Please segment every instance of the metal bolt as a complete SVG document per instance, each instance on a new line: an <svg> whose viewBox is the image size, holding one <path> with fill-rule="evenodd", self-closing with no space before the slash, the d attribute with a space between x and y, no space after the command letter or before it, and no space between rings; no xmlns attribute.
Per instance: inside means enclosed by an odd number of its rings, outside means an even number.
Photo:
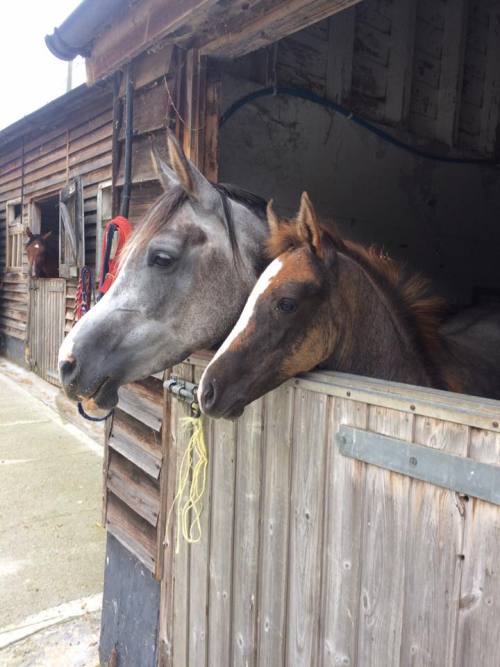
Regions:
<svg viewBox="0 0 500 667"><path fill-rule="evenodd" d="M351 396L351 392L349 391L346 392L347 397L350 397Z"/></svg>
<svg viewBox="0 0 500 667"><path fill-rule="evenodd" d="M497 421L496 421L492 422L493 429L494 428L498 428L499 425Z"/></svg>
<svg viewBox="0 0 500 667"><path fill-rule="evenodd" d="M416 408L415 409L415 405L412 404L411 406L410 404L410 410L414 411Z"/></svg>
<svg viewBox="0 0 500 667"><path fill-rule="evenodd" d="M411 456L409 460L410 465L415 466L416 466L418 462L416 457Z"/></svg>

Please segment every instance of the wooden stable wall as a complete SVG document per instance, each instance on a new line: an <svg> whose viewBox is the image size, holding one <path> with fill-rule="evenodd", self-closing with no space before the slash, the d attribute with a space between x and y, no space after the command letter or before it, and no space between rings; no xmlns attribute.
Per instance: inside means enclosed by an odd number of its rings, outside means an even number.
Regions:
<svg viewBox="0 0 500 667"><path fill-rule="evenodd" d="M500 544L500 507L341 455L335 437L342 424L497 466L500 462L500 403L333 373L313 373L291 382L249 406L237 422L205 420L204 425L209 454L209 484L204 500L201 542L190 546L181 541L178 555L174 552L174 524L168 532L161 603L160 664L192 667L218 665L244 666L435 665L496 667L500 662L497 633L500 608L500 574L496 563ZM188 413L183 404L170 397L170 421L164 431L169 480L167 507L174 496L176 474L188 439L181 419ZM197 381L207 361L196 355L175 370Z"/></svg>
<svg viewBox="0 0 500 667"><path fill-rule="evenodd" d="M218 112L217 99L218 79L205 60L201 61L197 52L166 49L161 49L136 60L131 71L134 82L134 131L130 220L134 224L141 219L161 192L151 154L152 142L166 159L166 126L175 131L189 156L203 166L206 174L216 180L216 146L211 145L216 139ZM162 543L165 517L164 495L167 471L161 441L163 390L159 375L145 381L130 384L120 390L120 401L109 428L106 450L105 473L105 499L104 517L107 530L160 580L162 575L163 553ZM116 160L115 187L120 188L123 183L124 130L120 123L115 123ZM202 131L185 132L185 123L196 128L195 113L207 118ZM207 95L202 98L199 90L202 86ZM124 100L117 104L123 108Z"/></svg>
<svg viewBox="0 0 500 667"><path fill-rule="evenodd" d="M22 216L23 226L31 225L31 207L33 202L50 195L57 195L71 177L80 176L83 184L84 200L86 263L93 268L95 261L97 194L98 184L111 178L112 96L108 88L98 87L87 89L83 86L50 104L20 122L16 137L9 143L4 143L10 129L0 134L4 142L0 147L0 269L5 267L5 227L6 201L20 199L23 205ZM27 284L28 264L24 253L22 271L3 274L3 284L0 290L0 332L23 342L27 340L27 325L28 303ZM75 281L68 281L66 293L66 331L73 321L74 300L76 289Z"/></svg>

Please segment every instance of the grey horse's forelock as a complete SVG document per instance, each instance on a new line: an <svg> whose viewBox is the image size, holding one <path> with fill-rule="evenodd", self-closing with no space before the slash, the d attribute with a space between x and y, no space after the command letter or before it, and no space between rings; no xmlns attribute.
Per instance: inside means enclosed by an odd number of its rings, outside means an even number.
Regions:
<svg viewBox="0 0 500 667"><path fill-rule="evenodd" d="M176 212L187 202L189 198L184 189L179 185L171 188L157 199L144 217L141 223L137 226L126 244L120 257L120 266L123 266L129 257L146 250L151 240L161 231ZM224 215L223 221L227 231L234 260L237 268L240 264L241 260L235 229L235 223L229 202L230 199L241 204L253 212L261 219L266 219L266 201L257 195L233 185L225 184L211 184L221 196Z"/></svg>

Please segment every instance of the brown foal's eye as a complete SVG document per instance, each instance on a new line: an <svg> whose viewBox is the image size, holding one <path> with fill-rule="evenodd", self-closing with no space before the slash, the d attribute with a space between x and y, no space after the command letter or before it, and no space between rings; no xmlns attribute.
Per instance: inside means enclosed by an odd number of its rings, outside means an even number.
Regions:
<svg viewBox="0 0 500 667"><path fill-rule="evenodd" d="M282 298L277 302L277 307L281 312L289 314L289 313L293 313L297 310L298 304L294 299L288 298Z"/></svg>

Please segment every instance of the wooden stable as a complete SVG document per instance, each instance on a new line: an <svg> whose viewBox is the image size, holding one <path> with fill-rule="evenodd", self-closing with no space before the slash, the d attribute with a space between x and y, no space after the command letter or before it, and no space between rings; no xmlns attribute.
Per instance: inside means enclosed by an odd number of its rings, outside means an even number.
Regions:
<svg viewBox="0 0 500 667"><path fill-rule="evenodd" d="M50 382L57 384L57 354L64 335L72 325L78 270L85 264L95 269L99 230L104 221L98 204L103 185L111 181L112 96L108 87L89 88L81 86L0 132L0 263L2 270L0 281L0 331L2 352L15 362L26 365ZM68 253L60 255L59 276L51 279L30 279L24 247L27 241L26 227L36 233L52 231L56 246L60 234L59 201L69 183L75 188L73 199L79 202L71 221L82 236L80 266L73 266Z"/></svg>
<svg viewBox="0 0 500 667"><path fill-rule="evenodd" d="M493 497L481 500L452 480L422 482L418 465L436 452L487 465L493 480L498 472L500 405L491 401L335 374L314 373L293 381L249 407L238 422L205 422L211 469L201 543L173 552L171 526L164 545L166 514L174 494L176 472L188 436L180 424L188 409L163 389L163 381L171 372L190 381L198 380L208 357L197 354L177 368L123 388L106 440L104 475L104 519L108 533L100 652L104 663L115 653L120 665L232 666L237 665L425 665L496 666L500 661L497 645L500 581L494 558L500 546L500 510ZM97 176L83 175L89 233L103 202L99 182L112 178L112 211L116 215L124 174L126 76L133 81L132 222L138 220L160 192L151 158L151 142L164 152L166 126L177 132L187 155L212 179L236 183L280 203L285 211L294 211L301 189L308 189L319 209L336 215L340 229L363 241L375 241L430 275L456 306L498 298L500 178L490 166L498 160L499 2L491 0L429 3L425 0L332 0L188 1L146 0L109 11L84 46L89 83L114 90L113 102L86 122L96 145L101 147ZM241 108L220 128L222 114L249 92L295 86L336 103L416 149L443 158L485 162L455 166L406 153L331 112L303 101L270 94ZM375 451L404 452L405 442L425 448L409 451L399 473L388 460L370 461L343 454L342 436L355 444L368 437ZM63 187L71 154L60 130L58 144L46 149L61 155L61 169L45 187ZM19 195L23 172L16 171L15 193L9 184L23 153L18 146L0 180L10 199ZM26 322L4 314L2 322L25 339ZM85 3L73 22L83 36ZM65 282L69 313L72 282Z"/></svg>
<svg viewBox="0 0 500 667"><path fill-rule="evenodd" d="M388 438L393 451L409 442L446 455L451 479L456 458L487 464L498 481L500 473L499 403L330 372L315 372L294 380L251 405L237 422L207 421L205 425L210 456L209 483L200 543L189 546L182 542L176 555L170 538L166 548L160 614L160 655L167 665L451 665L498 665L500 654L496 635L500 606L500 573L495 561L500 544L500 507L468 495L415 479L424 467L425 452L403 452L409 463L409 475L396 474L386 460L373 465L340 452L339 432L372 435L374 451ZM176 473L187 442L182 420L189 409L170 397L170 427L164 440L169 479L167 501L173 498ZM194 356L173 372L196 382L207 362L206 356Z"/></svg>

